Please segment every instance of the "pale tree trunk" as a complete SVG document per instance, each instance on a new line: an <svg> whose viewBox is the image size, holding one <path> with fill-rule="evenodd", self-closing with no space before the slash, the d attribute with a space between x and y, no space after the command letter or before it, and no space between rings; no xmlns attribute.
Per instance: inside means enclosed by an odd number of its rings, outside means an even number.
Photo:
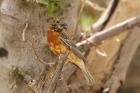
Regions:
<svg viewBox="0 0 140 93"><path fill-rule="evenodd" d="M13 0L15 1L8 0L4 0L1 6L1 20L2 20L1 24L0 35L0 48L3 52L0 58L0 67L1 71L0 76L0 82L1 82L0 86L1 88L0 93L32 93L24 83L19 84L18 87L19 89L15 91L9 89L13 81L12 77L8 76L7 72L11 67L12 65L16 66L21 67L30 71L31 73L31 77L36 80L40 76L42 71L44 70L45 66L39 62L35 59L35 55L31 46L31 38L33 34L35 37L35 47L37 48L37 52L41 59L42 59L46 62L53 62L56 58L47 46L46 37L46 31L48 23L49 18L47 14L41 12L38 5L28 5L25 3L17 2L20 0ZM134 47L132 46L133 40L137 39L139 32L138 33L139 28L135 28L133 32L126 32L119 35L117 37L121 42L116 42L116 37L105 40L105 42L100 45L105 51L107 54L106 58L96 53L95 49L91 46L89 50L84 52L86 52L86 58L88 62L88 68L92 75L95 80L96 84L92 86L87 85L87 83L82 73L79 69L72 65L63 73L64 79L57 83L56 92L59 93L93 93L102 92L102 88L104 89L109 88L110 93L115 93L118 87L125 81L125 77L126 71L134 53L136 49L139 44L139 41L134 43ZM140 0L115 0L119 2L115 6L114 12L111 12L111 18L109 15L109 20L105 22L100 30L98 29L97 31L108 28L114 25L124 21L132 17L139 15L139 4ZM77 13L78 0L69 0L71 6L67 8L66 12L58 12L56 17L63 18L68 25L69 27L68 31L70 35L75 28ZM29 27L26 29L25 36L25 41L22 40L22 34L26 23L29 23ZM127 59L127 51L130 53ZM133 50L129 52L130 48ZM132 37L136 36L136 38ZM126 64L124 63L126 60Z"/></svg>
<svg viewBox="0 0 140 93"><path fill-rule="evenodd" d="M0 32L0 49L4 49L2 50L6 52L0 52L4 54L0 58L0 70L1 68L0 75L0 82L1 82L0 86L1 88L0 92L3 93L31 93L27 86L24 82L18 85L19 90L13 91L15 90L10 90L10 87L14 80L12 77L7 74L8 70L10 69L12 65L24 68L25 69L30 71L31 73L32 78L36 79L38 78L45 67L45 66L38 61L35 57L35 55L31 45L31 41L33 34L35 37L35 46L37 50L37 52L40 58L46 62L52 62L54 61L56 57L51 51L47 45L46 36L46 32L50 17L45 13L42 12L37 4L27 4L23 1L23 2L19 0L3 0L2 4L1 5L1 20L2 22ZM71 35L74 30L76 22L78 2L77 0L68 0L68 2L70 6L64 11L56 13L56 17L61 18L68 24L69 28L70 29L66 32ZM25 32L25 41L22 40L22 36L23 30L27 21L29 24ZM61 88L61 90L65 90L63 89Z"/></svg>

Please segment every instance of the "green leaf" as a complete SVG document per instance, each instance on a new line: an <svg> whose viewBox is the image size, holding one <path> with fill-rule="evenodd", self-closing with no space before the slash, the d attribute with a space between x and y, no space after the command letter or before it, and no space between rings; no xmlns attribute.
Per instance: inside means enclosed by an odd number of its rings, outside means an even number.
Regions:
<svg viewBox="0 0 140 93"><path fill-rule="evenodd" d="M51 6L51 11L53 12L57 10L58 10L59 7L54 3L52 3Z"/></svg>
<svg viewBox="0 0 140 93"><path fill-rule="evenodd" d="M54 17L54 13L53 12L48 10L47 12L49 16Z"/></svg>
<svg viewBox="0 0 140 93"><path fill-rule="evenodd" d="M55 0L48 0L47 2L50 4L51 3L55 2Z"/></svg>

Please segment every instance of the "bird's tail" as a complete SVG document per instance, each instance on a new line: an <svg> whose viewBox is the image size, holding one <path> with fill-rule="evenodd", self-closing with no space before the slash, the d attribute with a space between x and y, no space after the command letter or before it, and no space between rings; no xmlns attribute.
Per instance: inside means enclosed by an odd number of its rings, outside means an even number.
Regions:
<svg viewBox="0 0 140 93"><path fill-rule="evenodd" d="M80 64L80 69L81 69L89 85L91 85L95 84L95 82L92 76L83 62Z"/></svg>
<svg viewBox="0 0 140 93"><path fill-rule="evenodd" d="M86 70L82 70L85 77L89 85L93 85L95 82L92 76L88 70L86 66L85 69Z"/></svg>

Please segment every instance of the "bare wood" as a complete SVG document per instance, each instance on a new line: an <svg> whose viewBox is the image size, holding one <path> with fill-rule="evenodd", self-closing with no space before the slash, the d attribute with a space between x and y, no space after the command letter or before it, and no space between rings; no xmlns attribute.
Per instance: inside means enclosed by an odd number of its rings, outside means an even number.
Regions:
<svg viewBox="0 0 140 93"><path fill-rule="evenodd" d="M114 10L116 6L115 5L117 1L118 3L118 0L111 0L111 1L105 12L101 17L96 23L92 25L91 29L93 33L97 32L102 30L105 25L105 24L110 18L111 13L112 15L113 8Z"/></svg>
<svg viewBox="0 0 140 93"><path fill-rule="evenodd" d="M87 39L85 35L84 38L86 40L87 40L87 44L88 43L94 46L97 53L102 56L107 56L106 52L98 45L92 42L93 41L88 41Z"/></svg>
<svg viewBox="0 0 140 93"><path fill-rule="evenodd" d="M72 38L73 39L74 39L78 30L78 27L81 16L85 5L86 0L84 0L82 5L80 11L76 24L75 31L74 29L74 34Z"/></svg>
<svg viewBox="0 0 140 93"><path fill-rule="evenodd" d="M92 8L98 11L103 11L101 12L105 11L105 8L100 7L98 4L94 3L89 0L86 0L86 4L87 4ZM82 1L84 0L80 0Z"/></svg>
<svg viewBox="0 0 140 93"><path fill-rule="evenodd" d="M87 41L87 40L90 41L94 42L92 43L100 44L102 41L117 35L123 32L127 31L129 31L125 29L130 29L134 27L135 26L140 24L140 16L136 16L138 17L134 17L123 22L111 27L100 32L95 33L95 34L86 40L80 42L75 45L80 46L88 42Z"/></svg>
<svg viewBox="0 0 140 93"><path fill-rule="evenodd" d="M34 80L28 75L23 74L25 73L20 73L24 78L24 79L30 90L34 93L54 93L58 80L59 82L59 77L60 77L63 66L67 58L68 54L69 53L65 53L65 54L60 55L60 57L57 63L52 67L48 65L47 64L44 70L38 80Z"/></svg>
<svg viewBox="0 0 140 93"><path fill-rule="evenodd" d="M24 42L25 40L25 32L29 25L28 21L25 25L24 30L23 28L22 38Z"/></svg>
<svg viewBox="0 0 140 93"><path fill-rule="evenodd" d="M120 85L125 82L126 74L128 68L134 54L136 50L140 43L139 34L140 36L140 27L134 27L130 33L129 34L126 40L125 41L124 46L122 48L121 52L120 57L115 65L115 69L112 74L110 78L107 81L104 86L104 90L108 88L109 88L109 93L115 93Z"/></svg>
<svg viewBox="0 0 140 93"><path fill-rule="evenodd" d="M24 67L33 71L33 75L36 79L40 74L42 70L43 72L44 66L44 64L40 64L36 58L33 57L36 57L34 52L32 49L31 42L31 38L33 34L35 37L34 47L37 49L36 51L39 57L45 61L46 63L49 62L53 62L55 57L56 57L52 52L48 46L46 41L46 37L45 33L46 29L48 26L48 20L51 18L45 13L41 13L40 8L35 5L32 4L31 6L24 2L19 2L19 0L12 0L14 1L8 0L0 0L0 2L3 1L2 5L1 6L1 13L0 37L0 47L4 47L8 52L8 57L0 58L1 77L0 80L1 84L0 85L1 88L0 93L13 93L11 92L18 93L30 93L30 91L25 84L24 84L18 87L21 89L17 91L13 91L9 89L10 84L11 80L11 76L10 78L8 74L2 74L7 72L11 66L11 65L15 64L20 67ZM67 8L67 11L63 11L63 14L61 14L61 11L56 13L57 17L61 18L66 21L69 26L71 29L66 32L71 35L73 35L74 34L70 32L74 30L76 22L77 13L78 5L77 7L78 1L76 0L66 0L70 3L68 4L73 6ZM23 25L24 27L27 21L29 21L29 24L30 28L25 31L25 41L27 42L23 42L22 37ZM60 85L59 87L60 91L64 91L64 89L66 89L64 85ZM67 73L67 74L71 73L71 71L65 73ZM65 92L60 92L63 93L67 93ZM28 19L29 17L29 20L25 20ZM31 22L31 27L30 25Z"/></svg>
<svg viewBox="0 0 140 93"><path fill-rule="evenodd" d="M32 36L32 47L36 56L36 60L37 58L41 63L46 65L46 62L45 62L41 59L39 57L34 46L34 36Z"/></svg>

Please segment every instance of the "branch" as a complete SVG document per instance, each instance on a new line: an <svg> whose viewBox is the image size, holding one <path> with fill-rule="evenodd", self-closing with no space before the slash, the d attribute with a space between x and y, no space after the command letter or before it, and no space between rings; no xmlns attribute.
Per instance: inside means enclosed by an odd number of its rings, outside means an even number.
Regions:
<svg viewBox="0 0 140 93"><path fill-rule="evenodd" d="M123 83L124 83L126 76L127 70L134 54L136 50L140 43L139 34L140 36L140 27L134 27L130 33L129 34L125 41L125 42L122 48L120 56L117 63L115 64L115 68L112 75L110 77L106 82L104 86L104 91L107 90L108 90L108 91L106 91L108 93L108 92L109 90L109 92L110 93L115 93L120 85Z"/></svg>
<svg viewBox="0 0 140 93"><path fill-rule="evenodd" d="M25 32L27 29L29 25L28 21L25 25L25 26L23 30L22 37L23 41L25 41Z"/></svg>
<svg viewBox="0 0 140 93"><path fill-rule="evenodd" d="M39 57L34 46L34 36L32 36L32 47L34 51L36 58L37 59L41 62L41 63L46 65L46 63L41 59Z"/></svg>
<svg viewBox="0 0 140 93"><path fill-rule="evenodd" d="M90 44L94 46L97 53L102 56L107 56L106 52L98 45L92 42L87 40L87 38L83 33L83 38Z"/></svg>
<svg viewBox="0 0 140 93"><path fill-rule="evenodd" d="M53 67L51 67L48 65L47 64L43 72L39 78L38 80L33 80L28 78L28 77L24 79L28 79L26 81L30 90L35 93L54 93L58 80L59 82L59 77L60 77L63 66L67 58L68 54L69 53L66 53L62 55L61 54L59 59L57 63L58 64L53 65Z"/></svg>
<svg viewBox="0 0 140 93"><path fill-rule="evenodd" d="M85 4L86 0L84 0L82 5L81 8L77 21L76 26L74 31L74 35L73 35L72 39L74 39L78 30L78 25L83 11Z"/></svg>
<svg viewBox="0 0 140 93"><path fill-rule="evenodd" d="M99 7L98 4L94 3L90 2L92 1L86 0L86 4L87 4L92 8L96 10L104 12L105 10L105 8ZM82 1L84 0L80 0Z"/></svg>
<svg viewBox="0 0 140 93"><path fill-rule="evenodd" d="M123 22L111 27L100 32L95 33L95 34L86 40L80 42L75 45L80 46L88 42L87 41L87 40L90 41L91 41L96 44L100 44L102 41L117 35L123 32L128 31L127 29L130 29L134 27L135 26L140 24L140 16L136 16L138 17L134 17Z"/></svg>
<svg viewBox="0 0 140 93"><path fill-rule="evenodd" d="M114 10L115 8L116 10L117 4L119 0L111 0L111 1L107 9L100 19L94 24L92 25L91 29L93 33L97 32L102 30L110 18L110 17L112 14Z"/></svg>

